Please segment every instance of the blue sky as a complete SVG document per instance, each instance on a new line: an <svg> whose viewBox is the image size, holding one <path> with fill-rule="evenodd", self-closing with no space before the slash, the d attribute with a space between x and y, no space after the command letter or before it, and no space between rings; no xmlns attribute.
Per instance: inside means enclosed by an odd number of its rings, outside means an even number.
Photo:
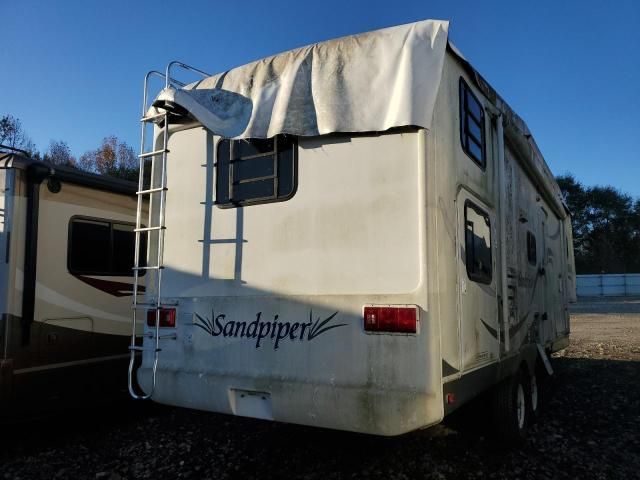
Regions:
<svg viewBox="0 0 640 480"><path fill-rule="evenodd" d="M640 2L634 0L586 1L398 1L268 1L221 2L193 0L189 2L133 1L0 1L1 36L0 53L0 112L16 115L41 151L46 149L51 139L66 140L76 155L97 147L104 136L114 134L137 149L143 77L147 70L163 68L168 61L177 59L214 73L284 50L339 36L430 18L450 20L450 38L469 60L527 122L554 174L570 172L585 184L609 184L640 198Z"/></svg>

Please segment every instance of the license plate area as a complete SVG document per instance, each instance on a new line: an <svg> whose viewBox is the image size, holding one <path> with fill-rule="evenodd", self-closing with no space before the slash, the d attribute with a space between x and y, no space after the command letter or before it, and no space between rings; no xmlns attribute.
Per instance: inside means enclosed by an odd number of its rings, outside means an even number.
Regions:
<svg viewBox="0 0 640 480"><path fill-rule="evenodd" d="M270 393L261 391L230 388L229 393L229 397L231 409L234 415L270 420L273 420L273 413Z"/></svg>

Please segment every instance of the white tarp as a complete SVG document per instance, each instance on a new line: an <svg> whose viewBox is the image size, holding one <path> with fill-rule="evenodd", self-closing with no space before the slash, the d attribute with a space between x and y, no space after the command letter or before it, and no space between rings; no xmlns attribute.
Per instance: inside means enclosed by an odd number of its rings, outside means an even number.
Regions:
<svg viewBox="0 0 640 480"><path fill-rule="evenodd" d="M164 90L158 98L180 105L211 131L222 136L236 138L269 138L281 133L308 136L338 132L384 131L390 128L411 125L430 128L447 46L448 21L427 20L419 22L336 39L304 47L260 60L208 78L179 90Z"/></svg>

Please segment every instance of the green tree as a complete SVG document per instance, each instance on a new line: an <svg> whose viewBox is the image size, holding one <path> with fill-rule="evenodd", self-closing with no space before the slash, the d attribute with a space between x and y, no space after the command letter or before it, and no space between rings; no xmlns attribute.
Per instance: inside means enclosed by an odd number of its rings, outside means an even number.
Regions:
<svg viewBox="0 0 640 480"><path fill-rule="evenodd" d="M556 178L572 216L576 270L578 274L599 273L617 273L640 272L640 200L634 201L632 197L610 186L601 186L585 187L571 175L567 174Z"/></svg>

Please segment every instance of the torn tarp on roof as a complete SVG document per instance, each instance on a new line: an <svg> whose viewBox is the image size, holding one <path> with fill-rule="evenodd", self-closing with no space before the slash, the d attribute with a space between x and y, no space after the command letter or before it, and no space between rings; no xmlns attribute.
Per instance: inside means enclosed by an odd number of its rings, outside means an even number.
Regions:
<svg viewBox="0 0 640 480"><path fill-rule="evenodd" d="M157 99L169 101L184 108L213 133L232 138L269 138L282 133L305 136L342 132L384 131L396 127L412 125L429 129L442 73L447 42L448 21L427 20L314 44L270 57L233 69L179 89L164 90Z"/></svg>

